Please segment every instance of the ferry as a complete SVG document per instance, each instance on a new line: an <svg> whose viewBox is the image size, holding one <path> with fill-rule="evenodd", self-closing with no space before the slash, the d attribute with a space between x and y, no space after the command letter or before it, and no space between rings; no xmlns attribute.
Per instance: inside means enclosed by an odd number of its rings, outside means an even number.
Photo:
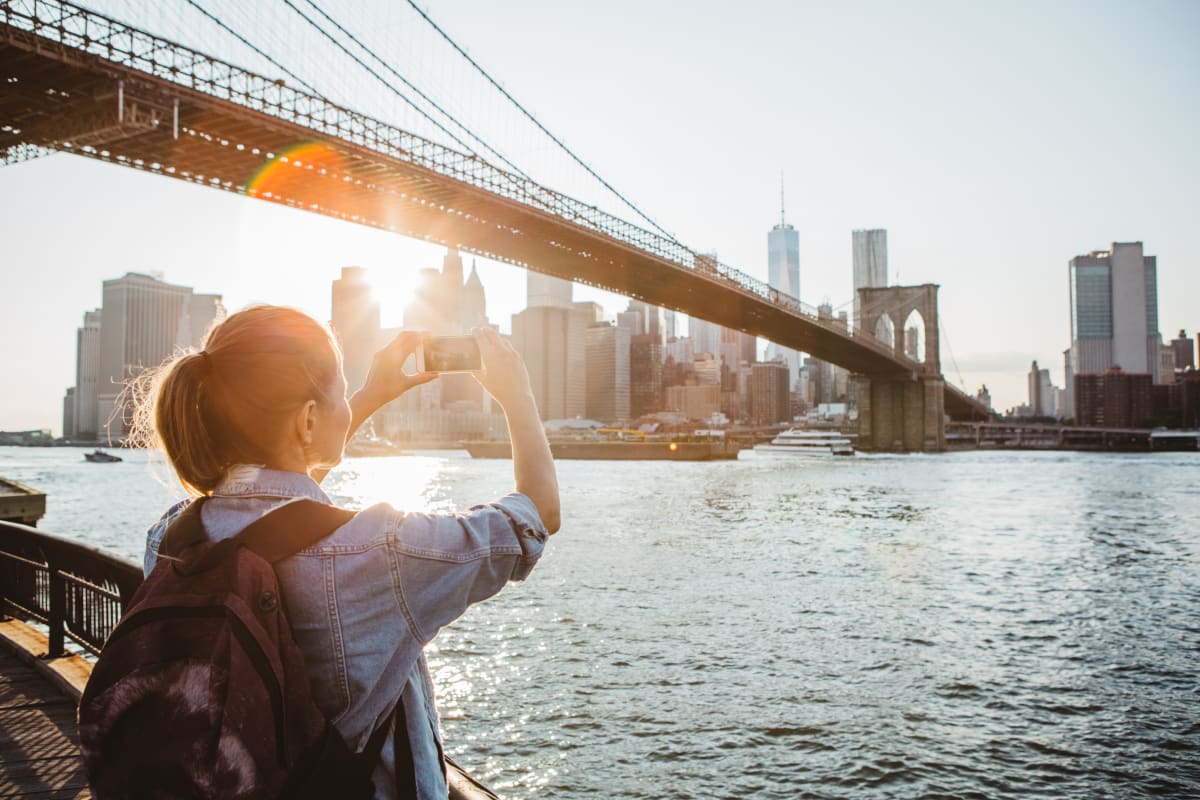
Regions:
<svg viewBox="0 0 1200 800"><path fill-rule="evenodd" d="M757 453L824 457L825 456L852 456L856 451L847 436L835 431L802 430L793 428L779 434L769 443L755 445L754 449Z"/></svg>

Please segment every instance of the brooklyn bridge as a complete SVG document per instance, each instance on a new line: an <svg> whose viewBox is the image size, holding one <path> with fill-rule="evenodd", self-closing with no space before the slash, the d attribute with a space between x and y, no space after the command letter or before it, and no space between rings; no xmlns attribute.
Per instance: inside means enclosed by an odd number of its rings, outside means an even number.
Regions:
<svg viewBox="0 0 1200 800"><path fill-rule="evenodd" d="M757 336L846 368L853 373L859 396L859 445L862 449L941 451L945 445L945 420L986 419L988 408L946 381L941 369L936 285L928 284L859 290L863 325L852 328L750 276L691 249L660 229L640 226L537 182L508 161L439 142L324 98L290 76L259 74L62 0L3 0L0 7L0 163L12 163L54 152L75 154L447 246L638 299ZM922 349L914 359L905 353L903 331L914 312L923 322Z"/></svg>

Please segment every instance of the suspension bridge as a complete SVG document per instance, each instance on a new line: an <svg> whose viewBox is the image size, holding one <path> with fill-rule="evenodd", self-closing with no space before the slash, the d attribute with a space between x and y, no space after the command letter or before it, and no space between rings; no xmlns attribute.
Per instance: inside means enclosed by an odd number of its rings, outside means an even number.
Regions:
<svg viewBox="0 0 1200 800"><path fill-rule="evenodd" d="M621 196L654 230L630 222L537 182L493 148L471 148L456 131L467 127L429 120L453 139L452 147L322 97L308 83L258 48L280 75L261 75L64 0L2 0L0 12L0 163L12 163L55 152L76 154L443 245L628 296L767 339L851 370L860 386L860 443L868 449L943 450L945 419L984 419L990 412L974 398L945 381L941 371L935 285L863 290L864 329L855 330L750 276L684 246ZM312 1L325 37L382 82L388 80L342 43L352 35ZM914 309L925 323L923 358L912 359L903 351L903 323ZM890 342L870 334L884 317L899 334ZM246 36L204 12L247 46L255 47ZM441 111L420 89L405 81L406 86Z"/></svg>

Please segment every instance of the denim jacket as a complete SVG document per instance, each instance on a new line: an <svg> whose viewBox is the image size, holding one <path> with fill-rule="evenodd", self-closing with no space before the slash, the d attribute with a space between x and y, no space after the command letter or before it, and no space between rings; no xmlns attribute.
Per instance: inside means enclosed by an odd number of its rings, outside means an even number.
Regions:
<svg viewBox="0 0 1200 800"><path fill-rule="evenodd" d="M432 681L422 649L442 627L457 619L471 605L495 594L510 580L524 580L541 556L548 534L532 501L522 494L514 493L464 512L443 514L403 513L384 503L371 506L317 544L276 564L290 623L310 675L315 701L353 749L362 750L372 732L387 719L402 696L420 800L445 799L449 793L442 767L440 734ZM230 472L202 509L202 523L213 541L231 537L273 508L301 497L331 503L324 491L306 475L241 465ZM377 800L396 797L392 738L389 733L374 775ZM186 501L171 508L148 532L144 569L150 573L167 524L186 506Z"/></svg>

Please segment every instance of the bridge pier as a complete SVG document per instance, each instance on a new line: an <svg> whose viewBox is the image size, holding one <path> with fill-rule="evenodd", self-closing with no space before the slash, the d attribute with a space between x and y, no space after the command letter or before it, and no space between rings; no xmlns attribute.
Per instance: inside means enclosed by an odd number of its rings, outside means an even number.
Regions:
<svg viewBox="0 0 1200 800"><path fill-rule="evenodd" d="M852 379L857 383L858 397L858 430L857 449L870 452L941 452L945 450L944 379L936 377L896 378L857 375Z"/></svg>

